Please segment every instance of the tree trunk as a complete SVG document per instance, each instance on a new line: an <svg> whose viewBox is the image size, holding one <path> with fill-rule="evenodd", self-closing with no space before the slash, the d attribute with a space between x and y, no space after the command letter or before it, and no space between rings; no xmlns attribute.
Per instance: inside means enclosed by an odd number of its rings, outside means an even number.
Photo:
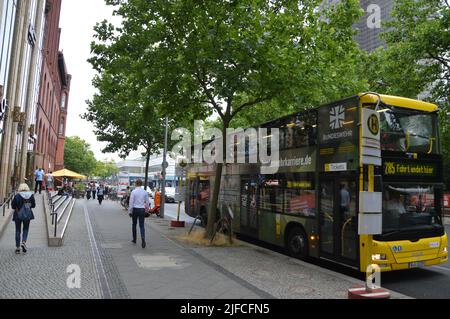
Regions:
<svg viewBox="0 0 450 319"><path fill-rule="evenodd" d="M146 160L145 172L144 185L144 189L147 190L148 184L148 173L150 157L151 156L150 149L147 149Z"/></svg>
<svg viewBox="0 0 450 319"><path fill-rule="evenodd" d="M208 217L205 237L210 240L214 234L214 230L216 221L216 212L218 204L223 166L226 160L226 131L229 125L229 120L224 120L223 123L222 139L223 141L223 149L222 153L223 159L223 163L216 163L216 170L215 174L214 185L212 195L212 197L210 193L210 204L208 210Z"/></svg>

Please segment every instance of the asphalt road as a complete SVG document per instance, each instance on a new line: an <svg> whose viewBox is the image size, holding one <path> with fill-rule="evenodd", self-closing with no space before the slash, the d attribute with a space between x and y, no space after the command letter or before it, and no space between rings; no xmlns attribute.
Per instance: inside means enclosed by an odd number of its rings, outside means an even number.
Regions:
<svg viewBox="0 0 450 319"><path fill-rule="evenodd" d="M383 287L396 291L415 298L424 299L450 299L450 262L445 264L424 268L401 271L382 274L381 281ZM450 226L446 226L446 231L448 235L450 232Z"/></svg>

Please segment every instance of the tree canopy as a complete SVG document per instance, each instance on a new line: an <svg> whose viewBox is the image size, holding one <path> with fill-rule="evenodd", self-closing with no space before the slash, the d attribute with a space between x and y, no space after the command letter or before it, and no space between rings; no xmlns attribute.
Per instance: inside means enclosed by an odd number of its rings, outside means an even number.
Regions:
<svg viewBox="0 0 450 319"><path fill-rule="evenodd" d="M450 187L450 123L449 119L450 113L450 7L449 1L441 0L396 0L391 14L393 18L384 24L385 31L382 37L386 42L388 48L380 48L376 51L367 55L367 75L371 88L382 93L415 98L420 97L440 106L441 110L440 114L441 134L445 167L444 175L448 187ZM382 79L384 86L380 86L376 83Z"/></svg>
<svg viewBox="0 0 450 319"><path fill-rule="evenodd" d="M91 175L94 171L96 167L97 162L89 144L77 136L72 137L66 137L65 143L64 158L65 168L73 171L87 176Z"/></svg>
<svg viewBox="0 0 450 319"><path fill-rule="evenodd" d="M99 92L89 104L89 110L85 118L95 123L100 140L109 142L108 151L122 150L125 155L128 149L135 148L141 138L132 138L145 131L150 135L159 125L144 126L149 122L142 122L143 114L153 114L157 117L169 116L176 124L186 123L193 119L204 119L215 112L219 116L223 132L235 117L261 103L272 103L285 113L287 109L305 107L352 94L364 88L365 84L360 78L358 67L359 50L353 38L355 32L352 27L362 13L358 0L346 0L336 5L323 7L321 0L288 1L280 0L205 1L189 0L162 1L131 0L127 1L107 0L106 3L115 6L115 14L121 18L122 25L117 27L105 20L96 26L97 42L92 44L93 57L89 60L100 75L93 81ZM212 195L209 216L215 215L222 168L220 162L217 166L214 190ZM208 230L211 231L212 224L208 222Z"/></svg>

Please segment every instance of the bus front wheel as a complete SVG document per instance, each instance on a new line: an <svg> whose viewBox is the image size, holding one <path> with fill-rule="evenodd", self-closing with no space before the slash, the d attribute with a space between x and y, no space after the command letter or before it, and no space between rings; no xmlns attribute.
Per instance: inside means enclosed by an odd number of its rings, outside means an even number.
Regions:
<svg viewBox="0 0 450 319"><path fill-rule="evenodd" d="M286 242L287 250L290 256L303 260L306 260L308 256L308 242L307 237L304 231L301 227L294 227L289 231Z"/></svg>

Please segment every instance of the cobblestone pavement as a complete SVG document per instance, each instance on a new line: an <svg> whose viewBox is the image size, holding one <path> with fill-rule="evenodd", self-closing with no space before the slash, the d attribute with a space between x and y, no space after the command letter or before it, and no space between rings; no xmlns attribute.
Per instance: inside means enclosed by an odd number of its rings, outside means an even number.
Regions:
<svg viewBox="0 0 450 319"><path fill-rule="evenodd" d="M0 298L5 299L47 299L56 298L60 299L85 298L100 298L101 294L84 219L77 204L68 227L64 247L51 248L47 246L45 219L42 207L42 196L36 195L37 207L34 211L36 219L31 224L28 245L29 251L25 254L16 255L14 251L14 238L15 228L12 221L0 240ZM66 273L69 265L78 265L81 270L81 289L69 289L67 283L70 273Z"/></svg>

